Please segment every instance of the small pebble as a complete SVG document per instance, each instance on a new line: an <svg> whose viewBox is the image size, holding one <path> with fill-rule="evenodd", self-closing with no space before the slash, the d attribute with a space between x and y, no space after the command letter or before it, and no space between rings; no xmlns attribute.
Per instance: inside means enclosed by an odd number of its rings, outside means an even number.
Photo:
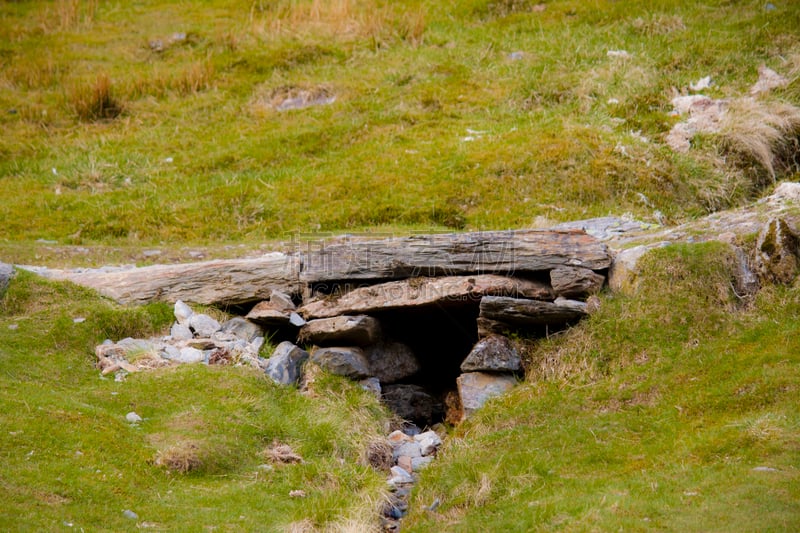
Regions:
<svg viewBox="0 0 800 533"><path fill-rule="evenodd" d="M126 420L130 423L134 424L139 422L143 420L142 419L137 413L133 412L130 412L126 414Z"/></svg>
<svg viewBox="0 0 800 533"><path fill-rule="evenodd" d="M10 324L8 327L9 330L17 330L19 326L17 325L19 324Z"/></svg>
<svg viewBox="0 0 800 533"><path fill-rule="evenodd" d="M304 490L293 490L289 492L290 497L297 498L302 498L306 497L306 494Z"/></svg>
<svg viewBox="0 0 800 533"><path fill-rule="evenodd" d="M138 519L138 515L134 512L130 510L125 510L124 509L123 514L126 518L133 520L137 520Z"/></svg>
<svg viewBox="0 0 800 533"><path fill-rule="evenodd" d="M85 322L86 318L82 317L77 317L73 319L73 322L76 323L76 324Z"/></svg>

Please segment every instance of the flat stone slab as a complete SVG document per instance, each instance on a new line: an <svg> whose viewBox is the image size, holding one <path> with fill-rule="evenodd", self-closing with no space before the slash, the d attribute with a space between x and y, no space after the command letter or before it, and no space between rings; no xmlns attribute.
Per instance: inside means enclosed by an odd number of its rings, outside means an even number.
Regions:
<svg viewBox="0 0 800 533"><path fill-rule="evenodd" d="M489 274L488 275L458 276L435 278L419 278L383 283L355 289L337 298L331 297L310 302L300 308L299 312L308 319L329 317L352 314L365 313L433 305L449 305L478 300L485 295L503 295L529 298L552 299L553 293L549 285L541 282Z"/></svg>
<svg viewBox="0 0 800 533"><path fill-rule="evenodd" d="M381 337L381 330L379 320L366 315L351 316L345 315L308 321L301 329L298 338L299 342L314 344L320 346L365 346L377 343Z"/></svg>

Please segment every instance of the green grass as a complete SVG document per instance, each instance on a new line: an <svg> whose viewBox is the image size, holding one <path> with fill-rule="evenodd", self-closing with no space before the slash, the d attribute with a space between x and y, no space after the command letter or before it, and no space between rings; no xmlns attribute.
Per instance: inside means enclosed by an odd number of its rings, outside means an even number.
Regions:
<svg viewBox="0 0 800 533"><path fill-rule="evenodd" d="M299 521L320 529L353 522L364 527L376 520L384 479L362 461L367 442L383 434L388 415L365 391L327 375L315 384L316 398L303 397L296 389L277 387L253 369L197 365L131 375L123 382L102 376L94 366L93 346L108 337L141 336L162 333L172 320L170 307L160 304L137 309L120 309L75 286L45 282L20 272L0 304L0 464L0 489L4 503L0 516L0 529L14 531L75 529L115 531L135 530L145 522L160 530L181 531L214 528L229 531L280 531ZM262 453L275 440L289 445L305 459L303 465L275 465L271 471L258 468L267 461ZM196 466L185 475L157 465L157 457L188 447ZM132 410L145 419L138 426L127 423L124 416ZM290 490L305 490L306 498L290 498ZM139 521L126 518L122 513L127 509L137 512ZM77 317L87 318L82 324L72 321Z"/></svg>
<svg viewBox="0 0 800 533"><path fill-rule="evenodd" d="M757 187L732 181L701 153L682 157L663 147L662 137L676 119L669 116L671 92L709 73L715 80L710 95L729 97L746 93L761 62L786 74L800 65L800 10L791 2L776 3L776 11L766 11L762 2L546 2L544 12L531 11L532 2L463 1L446 7L434 2L383 3L348 0L320 4L314 17L307 2L242 3L221 1L190 4L150 1L129 5L59 2L9 2L0 7L0 172L0 240L13 258L13 243L46 239L69 245L151 246L166 243L264 242L298 231L350 231L381 226L404 232L419 229L497 229L626 212L651 220L656 208L674 222L741 202L758 192ZM277 88L327 86L337 97L335 104L279 113L261 104ZM800 98L796 81L773 97L798 104ZM630 60L606 57L614 49L629 50ZM637 130L652 141L646 144L630 135ZM156 39L166 44L160 53L148 44ZM186 39L170 43L171 35L181 32ZM519 61L507 57L516 50L524 54Z"/></svg>
<svg viewBox="0 0 800 533"><path fill-rule="evenodd" d="M457 429L433 467L426 471L413 498L411 517L404 523L404 531L473 531L488 528L493 531L663 531L791 531L800 527L800 452L799 377L800 293L797 288L765 288L748 307L740 307L730 290L730 259L724 246L715 244L663 248L649 255L638 294L605 296L600 312L562 337L541 343L531 354L528 381ZM436 512L424 510L437 498L442 502Z"/></svg>
<svg viewBox="0 0 800 533"><path fill-rule="evenodd" d="M0 260L53 266L167 262L244 255L280 248L293 232L395 232L519 228L609 214L679 222L756 199L772 179L716 138L702 137L687 155L672 153L663 140L677 119L669 115L671 97L705 75L714 77L713 98L736 98L747 93L763 63L791 79L764 99L800 106L800 3L755 1L463 0L456 2L363 0L246 2L145 0L132 3L27 0L0 3ZM567 335L541 342L529 352L529 381L453 432L435 465L424 473L403 527L410 531L644 530L779 531L800 529L798 465L798 288L765 287L753 302L739 302L730 291L730 255L723 246L674 247L652 253L636 295L603 295L603 309ZM0 306L0 530L133 530L138 525L121 514L129 508L156 530L362 530L375 519L384 479L361 463L364 443L385 431L386 414L371 398L346 382L322 376L314 398L274 386L251 370L197 366L133 375L122 383L100 378L91 352L102 339L163 333L172 317L167 306L119 309L88 291L19 273ZM277 113L266 104L280 91L321 88L337 96L333 104ZM263 450L277 439L304 456L304 464L262 470ZM190 454L194 470L180 475L155 463L179 453ZM778 172L777 179L797 179L797 161ZM136 428L124 421L129 410L145 418ZM628 59L607 57L608 50L627 50ZM437 498L443 503L435 513L423 509ZM287 496L298 488L308 492L303 500Z"/></svg>

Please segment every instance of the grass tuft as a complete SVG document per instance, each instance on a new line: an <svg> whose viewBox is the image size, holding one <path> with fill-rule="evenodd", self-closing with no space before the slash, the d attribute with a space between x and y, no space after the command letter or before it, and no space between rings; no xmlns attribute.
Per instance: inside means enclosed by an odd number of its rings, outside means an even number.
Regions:
<svg viewBox="0 0 800 533"><path fill-rule="evenodd" d="M778 175L790 175L800 171L800 108L788 103L761 100L753 98L740 98L731 101L722 119L720 141L723 153L735 160L735 164L742 168L756 169L756 186L762 186L775 181Z"/></svg>
<svg viewBox="0 0 800 533"><path fill-rule="evenodd" d="M200 468L203 464L200 445L192 441L183 441L158 451L154 463L157 466L165 468L170 471L185 474Z"/></svg>
<svg viewBox="0 0 800 533"><path fill-rule="evenodd" d="M73 86L68 95L68 102L71 109L81 121L92 122L117 118L123 111L122 104L113 93L111 81L107 74L100 74L91 82L80 81Z"/></svg>

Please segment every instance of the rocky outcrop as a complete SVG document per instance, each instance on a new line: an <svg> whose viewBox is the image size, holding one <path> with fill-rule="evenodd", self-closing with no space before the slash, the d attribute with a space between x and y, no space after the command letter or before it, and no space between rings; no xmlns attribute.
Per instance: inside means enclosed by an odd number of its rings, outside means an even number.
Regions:
<svg viewBox="0 0 800 533"><path fill-rule="evenodd" d="M800 238L783 218L771 218L759 234L756 244L755 253L756 270L760 278L767 282L782 284L789 284L796 278L800 261Z"/></svg>

